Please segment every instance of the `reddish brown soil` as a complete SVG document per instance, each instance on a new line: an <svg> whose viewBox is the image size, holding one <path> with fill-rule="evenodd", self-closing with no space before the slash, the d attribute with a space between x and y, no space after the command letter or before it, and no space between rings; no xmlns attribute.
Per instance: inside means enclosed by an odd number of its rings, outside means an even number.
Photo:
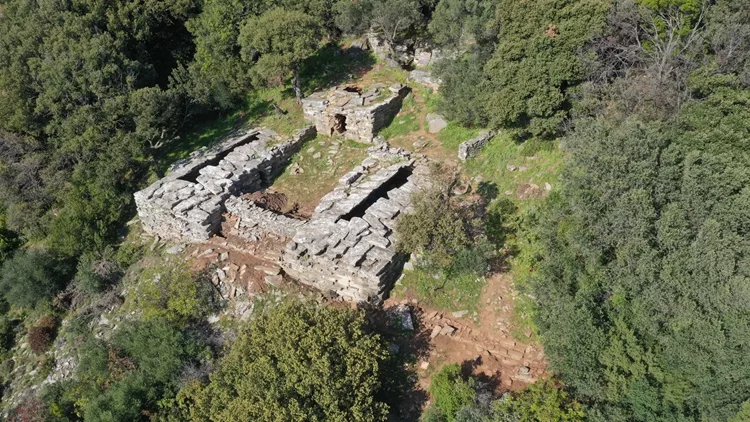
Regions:
<svg viewBox="0 0 750 422"><path fill-rule="evenodd" d="M433 371L446 364L457 363L480 380L489 384L498 392L521 389L546 374L547 363L540 347L532 344L528 337L521 339L516 339L511 335L513 315L510 281L508 274L501 274L490 278L481 299L478 324L467 318L457 318L450 313L420 305L415 299L397 300L389 299L384 306L388 307L403 303L409 303L417 317L419 334L415 337L428 341L427 352L417 366L420 377L420 386L425 389L429 384L429 377ZM430 336L435 326L444 327L448 325L456 329L451 335Z"/></svg>

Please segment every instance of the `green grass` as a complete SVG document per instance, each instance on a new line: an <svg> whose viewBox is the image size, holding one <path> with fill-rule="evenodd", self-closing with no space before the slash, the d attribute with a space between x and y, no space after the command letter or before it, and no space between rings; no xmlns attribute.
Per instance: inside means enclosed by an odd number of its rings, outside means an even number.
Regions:
<svg viewBox="0 0 750 422"><path fill-rule="evenodd" d="M339 138L330 139L325 136L319 135L314 139L307 142L300 151L292 157L290 164L283 173L274 181L273 189L287 195L291 201L297 202L302 206L316 206L320 198L333 189L343 175L351 170L367 156L367 145ZM334 140L341 143L337 154L329 156L328 151ZM293 163L298 165L304 170L302 174L293 175L290 170ZM328 162L329 157L333 165L329 167ZM316 154L320 154L319 158L315 158Z"/></svg>
<svg viewBox="0 0 750 422"><path fill-rule="evenodd" d="M387 140L400 136L404 136L417 131L421 128L416 114L414 112L396 116L391 124L379 133L381 135Z"/></svg>
<svg viewBox="0 0 750 422"><path fill-rule="evenodd" d="M464 165L465 172L471 176L481 176L484 182L493 183L497 186L499 193L515 200L515 192L518 185L524 183L533 183L543 188L547 182L554 188L558 184L560 172L563 166L564 154L558 147L558 141L531 140L518 144L509 133L501 133L492 140L479 155L468 160ZM530 200L516 201L518 206L522 210L532 203L539 202L539 198ZM507 169L508 164L518 167L514 172Z"/></svg>
<svg viewBox="0 0 750 422"><path fill-rule="evenodd" d="M486 284L486 280L472 275L467 275L449 278L445 280L435 278L419 269L411 271L405 271L402 279L394 288L392 294L397 297L405 296L409 290L414 293L425 304L449 311L461 311L466 310L472 313L477 311L482 290Z"/></svg>
<svg viewBox="0 0 750 422"><path fill-rule="evenodd" d="M481 131L477 129L468 129L455 122L449 122L447 126L439 133L437 134L437 138L443 146L452 151L457 153L460 144L476 136Z"/></svg>

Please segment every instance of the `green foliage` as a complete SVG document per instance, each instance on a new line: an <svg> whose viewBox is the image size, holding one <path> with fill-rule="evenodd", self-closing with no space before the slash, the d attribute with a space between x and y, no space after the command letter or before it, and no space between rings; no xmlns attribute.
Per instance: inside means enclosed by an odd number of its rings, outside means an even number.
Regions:
<svg viewBox="0 0 750 422"><path fill-rule="evenodd" d="M502 0L497 4L499 32L497 47L485 70L491 82L487 110L492 125L509 127L520 126L535 135L552 134L557 133L569 107L566 89L582 81L584 75L579 52L588 40L603 29L610 2L603 0L586 0L562 3L552 0L521 2L513 0Z"/></svg>
<svg viewBox="0 0 750 422"><path fill-rule="evenodd" d="M422 3L418 0L365 0L359 1L339 0L335 5L336 16L335 21L337 26L347 33L354 34L361 34L371 29L385 39L393 49L394 44L404 39L405 35L414 29L417 24L423 20Z"/></svg>
<svg viewBox="0 0 750 422"><path fill-rule="evenodd" d="M148 421L160 411L160 402L173 396L177 390L177 379L186 365L195 364L206 355L203 346L189 335L163 320L155 319L149 321L125 322L114 334L109 342L89 338L80 346L78 356L80 364L76 379L61 385L53 385L45 390L43 395L50 408L50 416L60 421L84 420L89 421Z"/></svg>
<svg viewBox="0 0 750 422"><path fill-rule="evenodd" d="M439 62L435 70L436 74L440 77L443 82L440 88L440 98L438 104L440 111L449 119L470 127L485 127L490 118L486 109L489 93L489 81L483 70L486 61L477 53L471 53L455 59L446 59Z"/></svg>
<svg viewBox="0 0 750 422"><path fill-rule="evenodd" d="M585 420L582 406L569 398L568 394L563 390L556 387L551 380L543 380L530 386L526 389L505 399L498 400L494 404L496 412L502 415L515 415L512 420L520 422L554 421L559 422L581 422Z"/></svg>
<svg viewBox="0 0 750 422"><path fill-rule="evenodd" d="M15 307L32 308L42 302L50 299L64 287L71 269L66 263L55 257L44 249L33 248L18 250L12 258L6 261L3 266L0 278L0 288L6 301Z"/></svg>
<svg viewBox="0 0 750 422"><path fill-rule="evenodd" d="M242 58L247 62L254 62L253 71L261 81L274 85L279 85L291 72L293 75L293 85L298 101L302 98L300 75L300 67L303 61L313 55L319 47L323 35L320 22L313 17L299 11L274 8L257 17L251 18L244 23L241 29L238 41L240 45ZM255 59L256 54L260 54L259 58Z"/></svg>
<svg viewBox="0 0 750 422"><path fill-rule="evenodd" d="M466 380L462 378L460 365L456 364L451 364L442 367L438 372L432 375L430 384L429 391L434 400L434 406L441 414L447 422L454 422L457 412L463 408L473 404L476 396L475 386L473 377Z"/></svg>
<svg viewBox="0 0 750 422"><path fill-rule="evenodd" d="M111 247L107 247L102 251L98 253L86 253L79 259L75 279L76 284L80 287L87 293L91 294L100 293L120 279L122 271L115 260L114 253Z"/></svg>
<svg viewBox="0 0 750 422"><path fill-rule="evenodd" d="M303 304L283 303L253 321L240 335L227 355L219 361L218 369L210 375L211 382L199 390L193 397L189 420L198 421L362 421L385 421L388 407L374 398L381 386L382 365L387 355L378 336L367 333L364 329L364 318L361 313Z"/></svg>
<svg viewBox="0 0 750 422"><path fill-rule="evenodd" d="M212 302L213 288L205 277L191 273L183 264L167 264L162 266L153 266L143 271L139 277L139 282L129 293L126 299L127 305L141 312L145 319L162 319L179 324L196 321L208 315L212 308Z"/></svg>
<svg viewBox="0 0 750 422"><path fill-rule="evenodd" d="M428 28L433 41L437 44L445 47L454 48L473 43L483 44L493 42L497 34L494 25L496 1L492 0L441 0L437 5L432 15Z"/></svg>
<svg viewBox="0 0 750 422"><path fill-rule="evenodd" d="M536 318L551 364L582 397L598 401L602 413L607 420L726 419L736 413L750 392L747 383L732 381L728 374L747 372L740 356L748 337L747 310L738 304L746 300L743 250L749 248L743 227L750 222L745 212L750 176L744 151L724 128L744 113L743 107L717 121L700 117L716 105L709 99L687 106L677 125L654 124L649 126L630 121L619 123L600 121L579 122L577 133L568 141L572 152L562 196L553 198L537 229L541 245L532 290L538 301Z"/></svg>
<svg viewBox="0 0 750 422"><path fill-rule="evenodd" d="M434 188L415 194L413 201L414 205L414 211L399 218L396 229L399 234L398 248L403 252L421 254L428 267L439 269L446 269L452 266L455 254L471 245L471 239L469 235L467 223L463 219L464 213L455 198L450 197L450 191L454 183L450 181L446 183L436 183Z"/></svg>

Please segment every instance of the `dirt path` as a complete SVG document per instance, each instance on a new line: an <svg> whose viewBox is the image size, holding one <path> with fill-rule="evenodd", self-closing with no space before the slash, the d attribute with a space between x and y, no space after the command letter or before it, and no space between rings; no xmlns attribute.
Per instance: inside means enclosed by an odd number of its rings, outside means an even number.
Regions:
<svg viewBox="0 0 750 422"><path fill-rule="evenodd" d="M487 383L499 392L521 389L546 374L547 364L540 346L529 344L529 338L516 339L511 335L513 315L510 281L509 275L501 274L490 278L482 296L480 304L480 320L478 324L458 313L445 312L419 304L416 299L388 300L384 306L388 307L409 303L416 318L419 332L415 337L429 341L428 352L419 364L420 386L424 389L428 387L430 374L445 364L458 363L462 365L466 372L470 372L483 382Z"/></svg>

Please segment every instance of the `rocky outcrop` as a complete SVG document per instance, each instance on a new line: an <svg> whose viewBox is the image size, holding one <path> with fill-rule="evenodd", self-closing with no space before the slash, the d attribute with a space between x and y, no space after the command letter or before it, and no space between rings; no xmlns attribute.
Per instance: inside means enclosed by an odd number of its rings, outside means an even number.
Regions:
<svg viewBox="0 0 750 422"><path fill-rule="evenodd" d="M478 136L463 143L459 145L458 158L464 161L478 154L484 147L489 141L493 139L495 135L495 131L483 131Z"/></svg>
<svg viewBox="0 0 750 422"><path fill-rule="evenodd" d="M314 137L316 133L314 126L297 131L291 138L284 140L268 129L253 129L227 139L211 149L199 151L188 160L177 165L169 175L134 195L140 219L145 230L150 233L168 239L190 241L202 241L219 231L226 201L230 196L258 190L268 185L283 169L291 155L297 151L307 139Z"/></svg>
<svg viewBox="0 0 750 422"><path fill-rule="evenodd" d="M324 92L315 93L302 100L302 105L305 119L315 125L318 132L329 136L337 133L348 139L368 143L373 143L378 131L387 126L393 119L401 108L403 100L410 90L406 87L399 84L387 88L383 86L375 86L363 94L357 87L343 87Z"/></svg>
<svg viewBox="0 0 750 422"><path fill-rule="evenodd" d="M427 183L428 170L424 163L413 160L407 152L382 146L371 149L374 157L366 159L361 166L343 176L336 188L322 199L309 222L298 228L296 234L286 248L282 257L282 265L287 274L324 292L332 292L347 299L359 302L380 303L401 272L405 257L397 252L395 247L396 237L394 230L398 217L411 208L411 195ZM378 166L378 160L384 161L383 166ZM393 164L393 157L401 160Z"/></svg>

